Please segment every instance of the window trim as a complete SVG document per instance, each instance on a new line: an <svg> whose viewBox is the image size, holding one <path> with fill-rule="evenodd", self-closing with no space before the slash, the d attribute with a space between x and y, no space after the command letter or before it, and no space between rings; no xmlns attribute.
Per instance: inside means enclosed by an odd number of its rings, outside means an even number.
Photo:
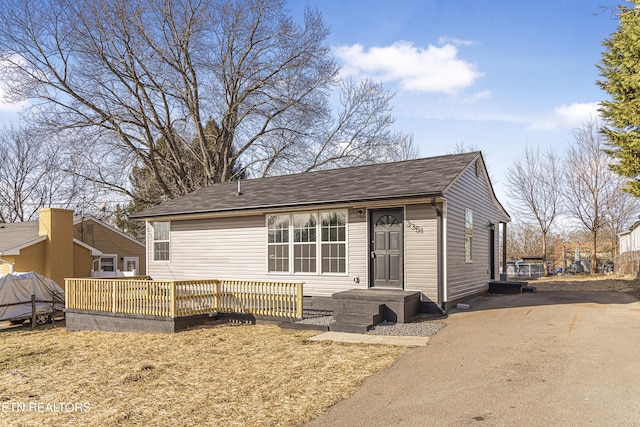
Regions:
<svg viewBox="0 0 640 427"><path fill-rule="evenodd" d="M292 212L291 214L292 222L291 220L292 234L291 245L292 263L293 265L291 271L292 274L300 274L315 275L319 273L319 264L318 259L320 254L318 240L318 232L319 216L317 211L309 211L307 212ZM314 241L302 241L296 242L295 233L296 231L295 216L306 216L311 214L315 219L315 224L314 229L315 233L315 237ZM315 260L314 271L296 271L296 246L304 246L306 245L312 245L315 252Z"/></svg>
<svg viewBox="0 0 640 427"><path fill-rule="evenodd" d="M277 274L291 274L291 225L291 215L283 213L275 213L277 214L265 215L265 221L267 234L266 238L267 248L266 255L267 261L266 268L268 273ZM287 217L287 229L286 242L269 242L270 238L269 233L270 233L269 222L270 217ZM278 270L270 271L269 267L270 259L269 251L271 247L287 247L287 260L286 265L287 269L282 271Z"/></svg>
<svg viewBox="0 0 640 427"><path fill-rule="evenodd" d="M320 222L319 220L320 232L319 240L320 248L319 258L320 266L320 274L337 275L345 274L348 270L348 252L347 254L348 240L347 228L348 220L348 211L333 210L327 211L320 212ZM339 245L344 244L344 248L345 272L331 272L333 271L324 272L323 265L323 251L326 246L330 246L335 244ZM322 224L322 214L333 213L344 213L344 240L339 240L339 231L337 234L338 240L331 240L331 235L330 231L333 226L329 225L329 240L322 240L322 233L323 229ZM340 256L335 258L339 260Z"/></svg>
<svg viewBox="0 0 640 427"><path fill-rule="evenodd" d="M266 252L265 256L266 260L265 270L267 275L308 276L336 276L343 277L349 275L349 211L348 209L323 209L321 210L311 210L279 212L269 213L265 214L266 242ZM275 216L289 216L289 239L288 243L289 253L289 267L288 271L269 271L269 218ZM344 213L345 223L345 237L344 241L330 241L324 242L322 239L322 213L339 212ZM322 245L331 243L344 244L345 252L345 272L322 272ZM310 214L315 215L316 221L316 237L315 242L294 242L295 238L294 231L294 216ZM316 259L315 272L295 272L295 245L312 244L315 246L315 257Z"/></svg>
<svg viewBox="0 0 640 427"><path fill-rule="evenodd" d="M150 223L151 227L151 234L152 262L171 262L171 221L153 221ZM156 243L168 243L167 254L167 259L156 259ZM168 239L156 239L156 224L160 224L167 224L168 230Z"/></svg>
<svg viewBox="0 0 640 427"><path fill-rule="evenodd" d="M473 263L474 258L473 253L473 210L467 208L465 209L464 224L464 236L465 238L464 243L465 263Z"/></svg>
<svg viewBox="0 0 640 427"><path fill-rule="evenodd" d="M102 254L98 259L98 271L102 273L112 273L115 275L118 271L118 258L117 254ZM110 259L114 260L112 265L113 269L112 271L104 271L103 259Z"/></svg>

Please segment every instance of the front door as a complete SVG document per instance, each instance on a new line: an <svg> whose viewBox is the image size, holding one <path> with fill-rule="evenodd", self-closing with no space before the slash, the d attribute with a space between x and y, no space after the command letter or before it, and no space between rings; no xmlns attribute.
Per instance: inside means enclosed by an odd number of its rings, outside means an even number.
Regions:
<svg viewBox="0 0 640 427"><path fill-rule="evenodd" d="M139 264L139 257L123 257L123 272L125 276L138 276L139 274L138 264Z"/></svg>
<svg viewBox="0 0 640 427"><path fill-rule="evenodd" d="M371 246L370 251L371 287L398 288L403 289L403 209L382 209L371 211L370 222L370 226Z"/></svg>

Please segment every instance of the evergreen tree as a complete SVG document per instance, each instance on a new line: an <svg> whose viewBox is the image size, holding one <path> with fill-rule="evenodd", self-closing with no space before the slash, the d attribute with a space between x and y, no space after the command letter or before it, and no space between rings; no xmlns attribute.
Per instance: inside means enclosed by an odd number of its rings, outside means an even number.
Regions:
<svg viewBox="0 0 640 427"><path fill-rule="evenodd" d="M145 240L145 228L144 223L129 219L130 216L167 199L166 195L156 178L155 174L162 174L162 179L169 187L174 194L181 194L181 188L188 188L192 191L207 185L206 176L202 162L198 160L199 152L197 147L215 145L216 124L211 120L205 124L205 135L207 139L205 144L200 144L198 137L194 138L190 144L180 153L184 166L178 174L168 166L169 161L166 157L172 155L163 137L156 143L155 162L156 170L145 164L134 167L130 177L133 199L125 206L117 205L115 215L115 223L118 228L141 241ZM237 162L232 162L228 179L234 180L245 178L244 168L238 166Z"/></svg>
<svg viewBox="0 0 640 427"><path fill-rule="evenodd" d="M606 124L600 130L607 141L607 153L613 156L615 162L610 167L620 175L629 178L624 189L635 196L640 196L640 33L640 1L634 0L636 7L619 6L618 12L619 24L616 32L603 42L606 49L603 53L599 67L600 75L604 78L598 81L599 86L611 96L610 100L602 101L600 111Z"/></svg>

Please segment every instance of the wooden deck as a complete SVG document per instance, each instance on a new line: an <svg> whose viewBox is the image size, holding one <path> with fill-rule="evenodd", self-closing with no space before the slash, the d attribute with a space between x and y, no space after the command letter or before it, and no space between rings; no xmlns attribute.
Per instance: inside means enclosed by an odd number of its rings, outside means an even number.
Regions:
<svg viewBox="0 0 640 427"><path fill-rule="evenodd" d="M216 279L185 281L159 281L136 278L85 278L81 279L65 279L66 310L93 311L103 313L114 313L127 315L177 318L215 313L237 313L278 318L302 318L303 302L303 283L241 281L220 280Z"/></svg>

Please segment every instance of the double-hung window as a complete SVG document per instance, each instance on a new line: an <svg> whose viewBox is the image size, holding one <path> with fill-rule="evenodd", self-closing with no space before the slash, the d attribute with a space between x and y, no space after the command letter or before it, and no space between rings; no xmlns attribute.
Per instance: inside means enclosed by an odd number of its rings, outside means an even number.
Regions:
<svg viewBox="0 0 640 427"><path fill-rule="evenodd" d="M170 257L170 221L157 221L152 223L153 231L153 257L154 261L169 261Z"/></svg>
<svg viewBox="0 0 640 427"><path fill-rule="evenodd" d="M302 214L293 214L293 231L294 273L315 273L317 270L317 231L317 217L316 213L306 213Z"/></svg>
<svg viewBox="0 0 640 427"><path fill-rule="evenodd" d="M319 212L315 211L272 215L267 216L267 234L268 272L319 274L346 273L347 222L347 215L346 211Z"/></svg>
<svg viewBox="0 0 640 427"><path fill-rule="evenodd" d="M289 215L273 215L268 217L268 271L273 272L289 272Z"/></svg>
<svg viewBox="0 0 640 427"><path fill-rule="evenodd" d="M323 212L321 215L321 253L322 273L346 273L346 212L339 211L337 212Z"/></svg>
<svg viewBox="0 0 640 427"><path fill-rule="evenodd" d="M465 209L465 261L470 263L473 259L473 211L469 209Z"/></svg>

